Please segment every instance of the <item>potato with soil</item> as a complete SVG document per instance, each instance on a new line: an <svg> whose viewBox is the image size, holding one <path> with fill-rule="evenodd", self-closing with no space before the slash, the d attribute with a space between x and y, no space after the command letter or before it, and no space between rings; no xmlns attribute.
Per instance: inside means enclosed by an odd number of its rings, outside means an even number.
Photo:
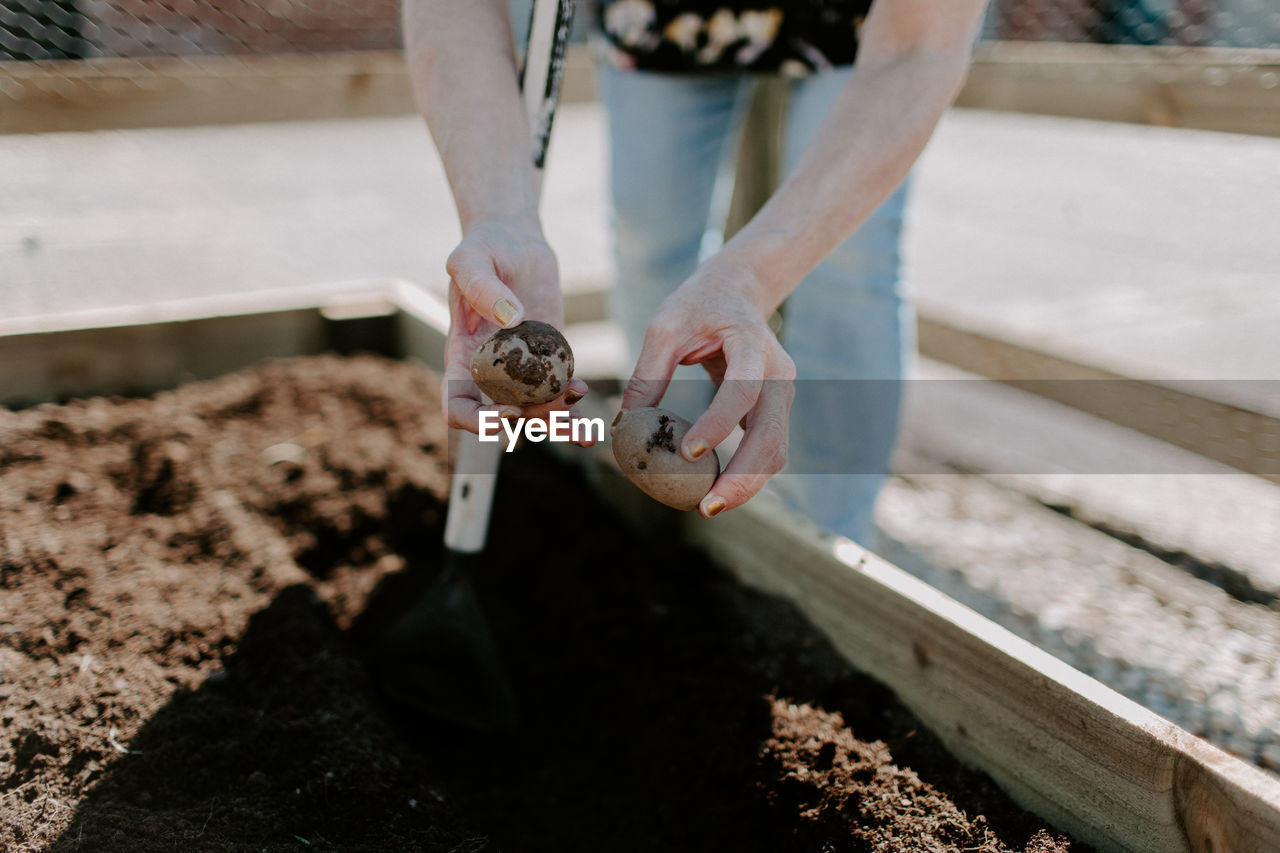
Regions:
<svg viewBox="0 0 1280 853"><path fill-rule="evenodd" d="M510 329L501 329L479 347L471 360L471 374L478 387L496 403L523 406L544 404L553 401L564 393L573 374L574 366L572 351L567 341L557 329L546 323L528 320Z"/></svg>
<svg viewBox="0 0 1280 853"><path fill-rule="evenodd" d="M613 437L613 453L624 474L645 493L662 503L680 510L693 510L711 489L720 473L719 459L714 450L689 463L680 452L681 444L692 424L678 415L660 408L637 408L620 414Z"/></svg>

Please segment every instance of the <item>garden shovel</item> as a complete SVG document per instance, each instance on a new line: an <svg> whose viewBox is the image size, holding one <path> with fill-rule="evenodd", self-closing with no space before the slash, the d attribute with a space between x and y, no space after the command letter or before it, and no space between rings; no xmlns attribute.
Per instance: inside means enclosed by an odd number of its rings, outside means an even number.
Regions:
<svg viewBox="0 0 1280 853"><path fill-rule="evenodd" d="M419 600L380 637L378 653L382 686L394 701L418 712L479 731L509 731L518 723L514 696L503 671L493 638L468 579L470 567L482 559L501 453L500 443L481 443L474 433L460 431L444 538L443 569ZM532 135L534 167L539 188L563 71L564 59L576 0L535 0L531 17L528 44L519 82Z"/></svg>

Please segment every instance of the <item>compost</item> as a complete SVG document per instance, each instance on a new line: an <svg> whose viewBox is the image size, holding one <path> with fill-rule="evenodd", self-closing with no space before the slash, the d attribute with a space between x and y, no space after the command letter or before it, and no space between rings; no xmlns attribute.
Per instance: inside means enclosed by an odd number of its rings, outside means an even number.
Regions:
<svg viewBox="0 0 1280 853"><path fill-rule="evenodd" d="M521 707L523 727L511 736L473 735L389 708L369 675L372 637L429 580L439 561L448 471L437 379L420 367L370 356L322 356L267 364L144 399L88 399L0 414L0 850L182 850L519 851L528 850L1065 851L1069 842L1008 801L986 778L963 768L877 683L852 670L791 606L742 588L692 552L638 538L596 501L576 470L535 451L506 457L485 565L475 578Z"/></svg>

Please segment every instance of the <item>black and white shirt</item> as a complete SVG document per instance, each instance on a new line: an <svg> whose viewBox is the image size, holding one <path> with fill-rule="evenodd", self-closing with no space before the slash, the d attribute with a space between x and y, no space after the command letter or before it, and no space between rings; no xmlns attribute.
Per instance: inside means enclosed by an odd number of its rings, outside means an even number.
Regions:
<svg viewBox="0 0 1280 853"><path fill-rule="evenodd" d="M600 16L610 62L620 68L675 72L716 71L742 71L801 76L854 62L859 32L872 0L652 0L601 0Z"/></svg>

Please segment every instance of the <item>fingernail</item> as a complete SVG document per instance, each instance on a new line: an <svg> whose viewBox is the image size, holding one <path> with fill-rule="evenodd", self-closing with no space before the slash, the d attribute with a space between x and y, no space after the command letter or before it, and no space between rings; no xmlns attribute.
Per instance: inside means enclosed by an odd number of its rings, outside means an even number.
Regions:
<svg viewBox="0 0 1280 853"><path fill-rule="evenodd" d="M702 439L695 439L687 444L685 450L687 459L695 460L703 456L710 448L709 443Z"/></svg>
<svg viewBox="0 0 1280 853"><path fill-rule="evenodd" d="M704 513L706 517L710 518L714 517L726 509L727 505L725 500L717 496L713 496L707 499L704 499L703 506Z"/></svg>
<svg viewBox="0 0 1280 853"><path fill-rule="evenodd" d="M584 398L584 394L574 391L567 391L564 397L564 401L565 405L571 405L575 404Z"/></svg>
<svg viewBox="0 0 1280 853"><path fill-rule="evenodd" d="M499 412L499 417L506 420L517 419L521 416L520 410L507 406L503 406Z"/></svg>
<svg viewBox="0 0 1280 853"><path fill-rule="evenodd" d="M518 314L518 309L511 301L504 298L498 300L493 307L493 314L495 318L502 327L507 328L512 326Z"/></svg>
<svg viewBox="0 0 1280 853"><path fill-rule="evenodd" d="M621 409L617 414L613 420L610 429L610 434L611 436L615 434L618 425L623 417L626 413L626 409Z"/></svg>

